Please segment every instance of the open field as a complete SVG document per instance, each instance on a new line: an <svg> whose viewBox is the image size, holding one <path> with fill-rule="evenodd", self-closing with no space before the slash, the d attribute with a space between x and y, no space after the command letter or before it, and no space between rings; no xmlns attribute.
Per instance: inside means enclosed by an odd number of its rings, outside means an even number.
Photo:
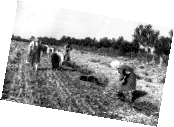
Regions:
<svg viewBox="0 0 174 127"><path fill-rule="evenodd" d="M162 67L154 66L150 65L146 66L136 60L127 60L123 57L111 58L113 57L100 56L96 54L88 52L81 52L76 50L72 50L71 55L71 63L63 65L62 70L54 71L51 70L51 64L50 59L46 56L41 57L41 61L40 66L38 73L35 73L29 66L25 64L26 55L26 51L28 43L22 42L12 41L10 46L9 57L5 76L3 94L2 99L23 103L45 107L69 111L73 112L82 113L104 117L114 119L124 120L134 122L150 125L157 125L162 97L164 82L163 80L165 76L167 69L166 67ZM143 95L137 94L137 97L134 103L123 102L116 98L115 90L119 87L118 82L118 76L113 69L109 67L109 63L115 59L118 59L134 67L139 78L137 81L137 93L147 93ZM92 82L79 80L81 75L87 75L90 74L94 74L99 80L100 83L93 81ZM140 68L143 66L145 68ZM59 47L60 49L63 47Z"/></svg>

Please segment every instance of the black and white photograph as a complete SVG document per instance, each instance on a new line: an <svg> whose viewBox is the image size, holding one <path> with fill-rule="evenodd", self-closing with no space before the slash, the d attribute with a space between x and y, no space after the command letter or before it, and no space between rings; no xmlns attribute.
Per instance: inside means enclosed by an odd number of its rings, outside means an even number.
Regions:
<svg viewBox="0 0 174 127"><path fill-rule="evenodd" d="M10 101L14 103L18 103L57 110L59 110L81 114L85 114L91 117L95 116L112 119L119 121L125 121L144 125L157 126L158 122L164 87L171 48L173 33L173 28L161 26L144 22L124 20L124 19L83 12L62 8L57 8L53 7L48 9L41 6L41 4L34 4L34 2L17 1L17 6L13 30L8 57L8 61L6 65L6 69L1 100Z"/></svg>

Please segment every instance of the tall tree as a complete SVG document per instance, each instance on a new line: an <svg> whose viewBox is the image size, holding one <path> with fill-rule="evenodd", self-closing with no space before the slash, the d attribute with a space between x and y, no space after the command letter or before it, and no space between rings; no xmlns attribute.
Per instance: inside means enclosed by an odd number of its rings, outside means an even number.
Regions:
<svg viewBox="0 0 174 127"><path fill-rule="evenodd" d="M150 24L144 26L142 25L138 25L140 26L136 27L133 35L133 41L136 42L137 42L142 45L146 47L147 45L147 47L151 46L149 47L154 47L156 42L157 42L158 38L158 37L160 33L159 31L156 31L152 29L152 25Z"/></svg>
<svg viewBox="0 0 174 127"><path fill-rule="evenodd" d="M145 35L144 40L146 44L146 46L150 47L154 47L157 42L159 34L161 33L158 31L153 30L151 25L149 24L150 25L146 25L145 28Z"/></svg>
<svg viewBox="0 0 174 127"><path fill-rule="evenodd" d="M172 39L173 35L173 31L172 28L169 32L170 38L169 47L171 48Z"/></svg>
<svg viewBox="0 0 174 127"><path fill-rule="evenodd" d="M169 34L172 39L173 35L173 30L170 30L169 33Z"/></svg>
<svg viewBox="0 0 174 127"><path fill-rule="evenodd" d="M136 42L138 42L138 43L143 45L144 46L143 42L144 38L143 33L144 35L144 30L143 25L139 25L139 26L135 28L133 36L133 40Z"/></svg>
<svg viewBox="0 0 174 127"><path fill-rule="evenodd" d="M99 43L100 43L102 47L108 48L110 45L111 40L106 37L104 37L100 39Z"/></svg>

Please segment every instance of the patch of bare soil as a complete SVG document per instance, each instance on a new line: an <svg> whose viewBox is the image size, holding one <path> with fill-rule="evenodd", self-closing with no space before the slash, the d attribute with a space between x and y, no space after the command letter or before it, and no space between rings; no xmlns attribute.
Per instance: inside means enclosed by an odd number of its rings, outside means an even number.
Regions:
<svg viewBox="0 0 174 127"><path fill-rule="evenodd" d="M80 52L76 51L71 53L72 61L68 63L64 63L61 69L56 71L51 71L51 66L50 59L46 56L42 57L39 69L37 73L28 65L25 63L27 43L22 42L18 42L12 41L11 45L11 49L9 55L9 60L7 66L4 83L3 94L2 99L44 107L64 110L73 112L82 113L115 119L126 120L126 121L137 122L144 124L153 125L157 125L158 121L158 116L161 99L163 84L156 82L154 83L155 76L166 71L160 70L154 72L152 71L144 72L146 68L139 68L139 66L145 66L139 64L135 62L134 66L136 66L136 72L139 77L137 84L137 91L134 92L133 95L135 102L131 103L118 99L118 94L117 96L116 91L118 84L118 75L108 66L110 61L114 60L114 58L108 57L101 57L97 55L93 55L86 53L82 56ZM152 79L147 81L146 77L147 78Z"/></svg>

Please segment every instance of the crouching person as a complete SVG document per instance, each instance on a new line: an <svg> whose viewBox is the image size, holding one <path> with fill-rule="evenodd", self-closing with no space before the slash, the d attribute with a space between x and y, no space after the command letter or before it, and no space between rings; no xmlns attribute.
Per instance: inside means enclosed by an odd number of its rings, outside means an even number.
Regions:
<svg viewBox="0 0 174 127"><path fill-rule="evenodd" d="M63 62L64 58L63 54L60 52L56 51L56 49L54 49L53 54L52 52L51 56L52 70L56 70L59 69Z"/></svg>
<svg viewBox="0 0 174 127"><path fill-rule="evenodd" d="M122 66L118 67L118 73L120 73L119 82L120 80L120 89L119 93L120 91L123 95L123 99L124 99L126 98L124 97L128 95L130 97L130 101L132 102L134 101L133 98L132 94L134 91L135 89L136 91L136 74L134 73L134 69L131 67L127 65L120 65Z"/></svg>

